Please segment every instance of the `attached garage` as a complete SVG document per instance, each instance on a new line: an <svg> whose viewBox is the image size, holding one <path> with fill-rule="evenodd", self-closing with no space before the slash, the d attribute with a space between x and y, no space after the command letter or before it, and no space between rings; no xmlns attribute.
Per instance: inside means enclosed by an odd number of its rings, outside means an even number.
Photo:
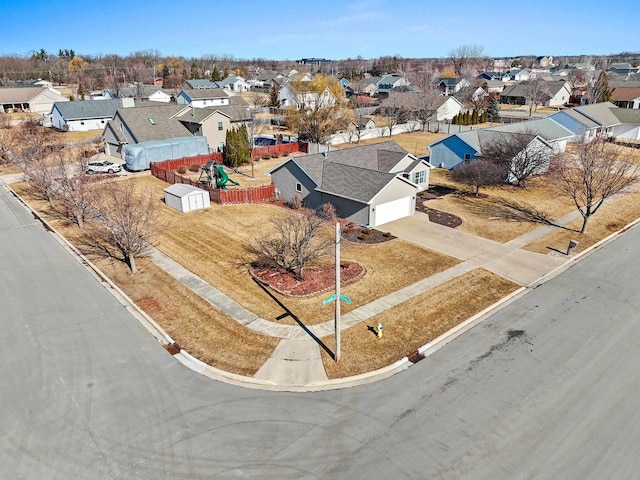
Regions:
<svg viewBox="0 0 640 480"><path fill-rule="evenodd" d="M375 227L404 217L413 215L415 208L415 196L409 196L399 199L379 204L372 208L373 218L372 226Z"/></svg>
<svg viewBox="0 0 640 480"><path fill-rule="evenodd" d="M175 184L164 189L164 199L166 204L172 208L184 213L192 211L210 208L210 197L207 191L191 185L185 184Z"/></svg>

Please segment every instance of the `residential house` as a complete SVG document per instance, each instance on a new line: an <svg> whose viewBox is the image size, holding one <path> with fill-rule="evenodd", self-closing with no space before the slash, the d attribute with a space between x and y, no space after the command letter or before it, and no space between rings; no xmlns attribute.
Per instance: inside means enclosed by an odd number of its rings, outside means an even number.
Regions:
<svg viewBox="0 0 640 480"><path fill-rule="evenodd" d="M228 77L215 83L216 87L227 90L231 92L237 92L235 93L250 91L250 86L243 77L235 75L229 75Z"/></svg>
<svg viewBox="0 0 640 480"><path fill-rule="evenodd" d="M612 90L611 94L612 98L612 103L621 108L637 109L640 108L640 87L617 87Z"/></svg>
<svg viewBox="0 0 640 480"><path fill-rule="evenodd" d="M280 198L288 202L296 195L300 197L306 207L315 209L326 203L334 205L340 217L357 224L374 227L414 214L417 192L428 187L430 164L409 154L394 141L354 147L321 154L292 157L268 172Z"/></svg>
<svg viewBox="0 0 640 480"><path fill-rule="evenodd" d="M383 100L381 107L401 108L408 112L411 119L421 121L450 121L464 109L464 105L454 96L446 96L435 94L429 94L411 92L407 93L394 93L387 99Z"/></svg>
<svg viewBox="0 0 640 480"><path fill-rule="evenodd" d="M192 135L205 137L210 150L221 150L225 144L227 130L247 123L251 120L246 103L239 97L233 104L224 106L197 108L182 104L159 104L155 106L147 105L133 108L121 108L117 110L112 120L108 121L103 134L107 154L114 156L123 156L123 145L145 142L151 140L164 140Z"/></svg>
<svg viewBox="0 0 640 480"><path fill-rule="evenodd" d="M564 81L551 81L545 83L542 102L541 103L542 106L555 107L562 106L568 103L571 96L571 88L569 83ZM503 91L499 94L500 103L504 104L527 105L529 99L528 84L525 83L521 84L517 84L505 87Z"/></svg>
<svg viewBox="0 0 640 480"><path fill-rule="evenodd" d="M156 86L138 85L130 85L125 87L121 87L117 89L108 89L104 90L103 95L103 99L133 98L132 99L166 103L172 102L172 95L160 87ZM92 96L92 99L97 99Z"/></svg>
<svg viewBox="0 0 640 480"><path fill-rule="evenodd" d="M116 99L114 100L92 100L68 102L55 102L50 114L51 124L54 128L65 131L79 131L102 130L105 128L107 122L112 119L115 113L119 108L128 107L134 107L134 99Z"/></svg>
<svg viewBox="0 0 640 480"><path fill-rule="evenodd" d="M506 82L512 79L508 73L494 72L481 72L477 78L488 81L495 81Z"/></svg>
<svg viewBox="0 0 640 480"><path fill-rule="evenodd" d="M458 78L440 77L436 82L436 87L443 95L448 96L453 95L463 88L470 87L470 82L464 78Z"/></svg>
<svg viewBox="0 0 640 480"><path fill-rule="evenodd" d="M55 102L68 102L69 98L64 96L59 92L53 88L39 87L0 87L0 113L9 113L15 111L37 113L43 115L48 115L51 111Z"/></svg>
<svg viewBox="0 0 640 480"><path fill-rule="evenodd" d="M572 142L587 142L598 136L606 138L613 138L635 140L639 140L640 110L620 108L610 102L603 102L594 104L585 105L563 110L555 113L549 117L571 131L574 135Z"/></svg>
<svg viewBox="0 0 640 480"><path fill-rule="evenodd" d="M523 69L512 69L508 71L510 80L518 82L524 82L532 80L536 78L536 73L529 70Z"/></svg>
<svg viewBox="0 0 640 480"><path fill-rule="evenodd" d="M628 63L614 63L607 68L607 72L616 75L630 75L639 73L640 69L639 67L635 67Z"/></svg>
<svg viewBox="0 0 640 480"><path fill-rule="evenodd" d="M318 93L306 88L305 83L301 83L299 87L294 86L291 82L287 82L280 88L279 92L280 106L283 108L294 107L299 110L302 109L328 108L335 106L338 100L327 86L322 92Z"/></svg>
<svg viewBox="0 0 640 480"><path fill-rule="evenodd" d="M452 169L462 163L482 157L482 145L488 141L492 141L498 136L506 137L525 134L531 136L530 148L544 148L549 150L549 155L564 152L568 141L573 137L572 132L549 118L544 118L473 130L456 133L429 145L430 155L429 160L432 165L442 168Z"/></svg>
<svg viewBox="0 0 640 480"><path fill-rule="evenodd" d="M215 107L220 106L226 106L230 104L230 98L231 94L226 90L219 88L198 88L194 89L184 89L180 91L176 97L176 102L181 105L189 105L195 108Z"/></svg>
<svg viewBox="0 0 640 480"><path fill-rule="evenodd" d="M182 90L200 89L215 88L219 88L211 81L207 79L191 79L184 81L181 87Z"/></svg>

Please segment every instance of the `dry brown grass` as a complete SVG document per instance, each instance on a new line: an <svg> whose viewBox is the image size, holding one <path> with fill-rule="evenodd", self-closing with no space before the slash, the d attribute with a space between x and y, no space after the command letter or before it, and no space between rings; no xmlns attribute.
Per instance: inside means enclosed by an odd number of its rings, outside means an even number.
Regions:
<svg viewBox="0 0 640 480"><path fill-rule="evenodd" d="M477 197L466 195L451 194L435 199L426 201L425 205L431 208L451 213L460 217L464 221L458 229L479 236L500 242L506 242L542 225L533 221L527 221L527 217L523 216L520 220L509 218L511 214L509 209L505 208L505 204L522 205L528 205L552 220L559 218L571 212L574 208L568 199L559 196L544 175L528 180L526 188L504 185L493 187L482 188L480 192L483 196ZM470 192L469 188L451 180L451 172L443 169L434 169L431 173L431 185L445 185L464 192Z"/></svg>
<svg viewBox="0 0 640 480"><path fill-rule="evenodd" d="M582 225L582 217L566 226L568 229L559 229L555 232L525 246L524 249L539 253L549 253L550 249L566 251L569 240L575 240L580 243L572 252L577 253L591 246L640 217L640 191L636 191L623 196L609 204L602 207L596 214L591 217L585 234L578 233Z"/></svg>
<svg viewBox="0 0 640 480"><path fill-rule="evenodd" d="M417 131L395 135L363 140L356 144L341 144L336 146L340 148L345 148L356 147L360 145L365 145L378 143L391 140L395 141L409 153L421 157L429 154L428 145L446 137L446 134Z"/></svg>
<svg viewBox="0 0 640 480"><path fill-rule="evenodd" d="M477 269L447 282L375 317L352 327L342 332L341 355L340 363L336 364L328 354L321 349L324 365L329 378L338 378L360 374L387 366L400 359L464 321L520 287L516 284L483 269ZM384 325L383 338L378 338L368 327L374 328L379 322ZM332 346L335 340L332 335L321 339L325 344Z"/></svg>
<svg viewBox="0 0 640 480"><path fill-rule="evenodd" d="M271 226L270 219L286 212L280 207L269 204L212 206L210 210L182 214L163 205L160 211L163 218L169 226L157 237L157 247L178 262L243 305L247 309L268 320L273 320L287 311L304 323L310 325L330 319L333 311L328 307L322 308L322 295L304 299L291 299L266 290L251 280L248 269L252 260L245 248L254 238L267 232ZM354 300L353 304L345 307L345 312L455 265L459 261L398 239L389 242L373 245L342 243L341 258L346 261L354 261L364 266L367 272L361 280L344 288L344 293ZM138 180L155 191L159 199L166 184L152 177L145 177ZM281 323L296 324L292 317L285 317ZM333 226L327 225L327 235L331 234ZM330 252L325 261L333 261Z"/></svg>
<svg viewBox="0 0 640 480"><path fill-rule="evenodd" d="M150 316L184 349L204 362L228 372L251 376L265 363L279 342L279 339L259 334L243 326L217 309L144 257L137 259L138 273L131 275L128 268L123 262L90 254L81 238L81 231L52 209L47 202L30 197L28 188L24 182L12 184L12 188L49 222L52 226L79 249L110 278L142 309Z"/></svg>

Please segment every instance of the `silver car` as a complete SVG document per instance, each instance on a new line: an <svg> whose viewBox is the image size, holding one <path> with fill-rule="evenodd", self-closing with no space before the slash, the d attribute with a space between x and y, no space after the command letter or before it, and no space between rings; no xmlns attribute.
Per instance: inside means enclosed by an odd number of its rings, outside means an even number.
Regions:
<svg viewBox="0 0 640 480"><path fill-rule="evenodd" d="M101 173L107 173L111 174L116 173L121 171L122 169L121 165L105 160L101 161L91 161L86 164L85 172L88 174Z"/></svg>

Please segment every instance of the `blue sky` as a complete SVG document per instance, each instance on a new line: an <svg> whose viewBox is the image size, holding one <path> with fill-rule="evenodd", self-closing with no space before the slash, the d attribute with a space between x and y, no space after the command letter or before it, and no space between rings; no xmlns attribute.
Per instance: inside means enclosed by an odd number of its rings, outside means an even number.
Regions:
<svg viewBox="0 0 640 480"><path fill-rule="evenodd" d="M0 16L3 20L0 32L0 55L14 54L26 56L41 48L55 54L61 49L73 49L77 55L118 54L124 56L143 50L157 50L162 55L174 55L188 58L209 55L228 55L241 59L263 58L282 60L315 57L334 59L396 55L403 57L446 57L453 48L467 44L480 45L487 56L607 54L640 50L640 7L636 0L583 0L576 2L537 0L460 0L449 2L421 0L325 0L321 2L294 0L258 1L212 1L156 0L152 2L112 0L105 2L57 0L38 1L0 0Z"/></svg>

